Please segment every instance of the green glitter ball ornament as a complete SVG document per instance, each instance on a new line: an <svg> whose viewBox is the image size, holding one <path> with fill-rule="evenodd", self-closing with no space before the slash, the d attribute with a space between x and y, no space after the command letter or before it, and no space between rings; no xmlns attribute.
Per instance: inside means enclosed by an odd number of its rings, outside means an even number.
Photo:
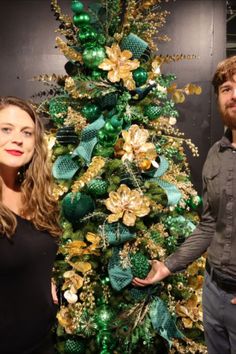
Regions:
<svg viewBox="0 0 236 354"><path fill-rule="evenodd" d="M135 82L137 86L141 86L145 84L148 78L148 74L146 70L144 68L140 67L138 68L132 72L132 75Z"/></svg>
<svg viewBox="0 0 236 354"><path fill-rule="evenodd" d="M162 114L162 107L159 106L154 104L151 104L144 107L144 115L148 117L151 121L152 120L159 118Z"/></svg>
<svg viewBox="0 0 236 354"><path fill-rule="evenodd" d="M67 339L64 346L64 353L67 354L84 354L86 350L86 344L84 340L80 339Z"/></svg>
<svg viewBox="0 0 236 354"><path fill-rule="evenodd" d="M133 276L136 277L143 279L146 278L146 277L149 272L151 268L151 267L146 256L142 253L140 252L138 252L130 256L131 266Z"/></svg>
<svg viewBox="0 0 236 354"><path fill-rule="evenodd" d="M75 14L73 17L73 22L76 27L79 27L86 24L89 24L91 20L90 15L86 12L80 12L82 13Z"/></svg>
<svg viewBox="0 0 236 354"><path fill-rule="evenodd" d="M52 98L49 102L49 113L51 118L53 122L59 125L63 124L65 118L67 114L69 102L68 103L68 98L63 96L57 96L59 97Z"/></svg>
<svg viewBox="0 0 236 354"><path fill-rule="evenodd" d="M77 0L72 0L71 6L71 10L76 14L78 14L82 12L83 12L84 7L83 3Z"/></svg>
<svg viewBox="0 0 236 354"><path fill-rule="evenodd" d="M93 46L95 47L86 48L83 53L82 56L84 63L84 65L91 69L93 69L97 68L99 64L103 61L106 56L106 54L104 48L100 46Z"/></svg>
<svg viewBox="0 0 236 354"><path fill-rule="evenodd" d="M104 196L107 192L108 186L108 182L104 180L100 179L93 179L87 184L89 194L90 194L94 197L99 197Z"/></svg>

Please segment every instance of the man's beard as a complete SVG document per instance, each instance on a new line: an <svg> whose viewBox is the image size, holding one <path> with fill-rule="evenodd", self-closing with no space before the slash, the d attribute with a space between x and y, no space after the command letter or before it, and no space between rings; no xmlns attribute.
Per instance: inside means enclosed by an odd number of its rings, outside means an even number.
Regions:
<svg viewBox="0 0 236 354"><path fill-rule="evenodd" d="M228 107L232 107L230 106L233 105L235 106L235 103L231 103L233 104L228 104L224 110L221 109L220 111L223 121L226 126L232 130L236 130L236 111L232 113L229 112Z"/></svg>

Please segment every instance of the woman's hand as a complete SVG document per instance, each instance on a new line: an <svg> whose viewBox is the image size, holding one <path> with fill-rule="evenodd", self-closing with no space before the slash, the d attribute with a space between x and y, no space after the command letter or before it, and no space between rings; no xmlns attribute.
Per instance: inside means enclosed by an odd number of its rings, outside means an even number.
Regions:
<svg viewBox="0 0 236 354"><path fill-rule="evenodd" d="M154 284L159 281L163 280L163 279L171 274L170 270L166 267L164 263L157 260L153 260L152 262L151 260L152 267L149 273L145 279L135 278L133 279L132 284L136 286L140 286L143 287L149 285Z"/></svg>
<svg viewBox="0 0 236 354"><path fill-rule="evenodd" d="M59 303L57 294L55 281L52 279L51 282L51 291L53 302L54 304L58 304Z"/></svg>
<svg viewBox="0 0 236 354"><path fill-rule="evenodd" d="M234 297L231 301L232 304L236 305L236 297Z"/></svg>

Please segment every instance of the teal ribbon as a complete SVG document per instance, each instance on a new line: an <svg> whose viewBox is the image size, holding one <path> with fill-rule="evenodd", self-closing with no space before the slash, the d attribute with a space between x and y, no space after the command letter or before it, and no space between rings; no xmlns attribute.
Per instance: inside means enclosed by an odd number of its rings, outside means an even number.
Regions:
<svg viewBox="0 0 236 354"><path fill-rule="evenodd" d="M128 50L132 52L133 54L133 58L139 59L145 52L148 47L148 43L136 35L132 33L130 33L127 37L123 38L123 39L121 43L121 49L124 50Z"/></svg>
<svg viewBox="0 0 236 354"><path fill-rule="evenodd" d="M137 236L135 235L137 234L130 232L130 230L122 224L118 223L113 223L115 224L106 224L104 228L105 234L106 239L109 245L112 246L110 245L116 246L133 239Z"/></svg>
<svg viewBox="0 0 236 354"><path fill-rule="evenodd" d="M161 179L160 177L164 175L164 173L168 170L169 166L167 159L166 159L162 156L160 156L160 163L158 168L155 172L151 181L153 181L157 182L160 187L164 190L167 196L168 201L168 205L176 205L179 201L182 195L178 188L174 185Z"/></svg>
<svg viewBox="0 0 236 354"><path fill-rule="evenodd" d="M168 342L169 346L170 348L172 344L172 343L171 339L176 338L183 338L184 336L182 332L178 329L174 320L165 304L160 298L156 297L152 303L150 307L149 312L150 317L153 327L160 335L162 337Z"/></svg>
<svg viewBox="0 0 236 354"><path fill-rule="evenodd" d="M72 157L79 156L83 158L87 164L88 166L90 163L92 154L94 147L97 143L98 141L97 136L97 132L104 126L105 122L102 115L98 118L98 119L83 129L82 133L81 134L81 138L80 143L72 153Z"/></svg>
<svg viewBox="0 0 236 354"><path fill-rule="evenodd" d="M59 156L54 163L52 169L52 173L54 178L60 180L60 179L65 180L69 180L73 178L73 177L80 167L78 163L73 160L72 161L71 155L70 155L66 154L68 155Z"/></svg>
<svg viewBox="0 0 236 354"><path fill-rule="evenodd" d="M113 248L113 253L109 261L108 268L108 272L110 281L112 288L116 290L116 291L120 291L121 290L129 284L130 284L133 278L132 272L130 267L126 268L122 268L120 264L120 258L119 254L120 248L116 247L117 248Z"/></svg>

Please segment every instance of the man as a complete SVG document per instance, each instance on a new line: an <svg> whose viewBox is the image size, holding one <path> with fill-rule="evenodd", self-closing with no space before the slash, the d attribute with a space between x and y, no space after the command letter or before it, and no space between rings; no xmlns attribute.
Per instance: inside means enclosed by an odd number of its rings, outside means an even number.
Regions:
<svg viewBox="0 0 236 354"><path fill-rule="evenodd" d="M133 284L137 286L146 286L160 281L172 273L183 270L207 250L207 257L205 277L203 292L203 319L206 342L209 354L231 354L236 353L236 55L219 63L212 82L216 93L220 112L224 123L228 128L221 140L213 145L209 152L203 168L203 211L201 220L193 233L181 246L178 250L167 258L165 262L152 261L152 268L146 279L134 278Z"/></svg>

